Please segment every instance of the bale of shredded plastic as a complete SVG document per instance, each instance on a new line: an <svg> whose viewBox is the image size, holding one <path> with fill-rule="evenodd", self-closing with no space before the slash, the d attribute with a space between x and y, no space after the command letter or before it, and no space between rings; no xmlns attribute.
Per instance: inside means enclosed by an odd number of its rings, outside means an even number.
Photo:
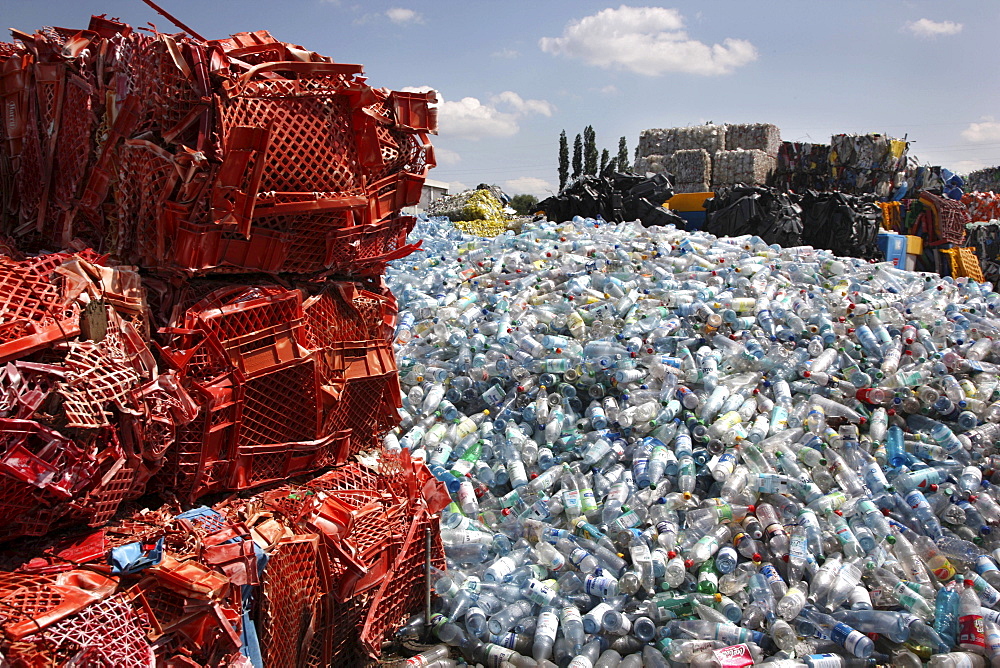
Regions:
<svg viewBox="0 0 1000 668"><path fill-rule="evenodd" d="M505 205L492 189L484 187L476 190L465 191L456 195L443 197L432 204L428 211L429 215L436 217L447 217L458 228L468 233L485 237L492 237L504 232L512 219L505 210Z"/></svg>

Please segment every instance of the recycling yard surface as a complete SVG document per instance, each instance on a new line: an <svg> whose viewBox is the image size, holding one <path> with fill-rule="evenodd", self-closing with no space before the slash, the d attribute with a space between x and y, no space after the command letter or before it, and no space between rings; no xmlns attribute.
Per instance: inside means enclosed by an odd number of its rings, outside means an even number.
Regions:
<svg viewBox="0 0 1000 668"><path fill-rule="evenodd" d="M599 156L592 125L577 140L572 163L562 134L558 189L539 199L491 182L441 195L428 170L456 159L430 140L456 126L456 107L428 87L375 88L358 65L342 63L261 30L207 40L169 11L147 2L176 34L95 15L85 27L16 31L0 48L0 521L0 667L97 666L241 667L348 666L534 668L1000 666L1000 237L998 168L958 171L919 162L908 134L837 132L825 143L783 140L777 123L709 123L642 130L632 161L623 136L617 157ZM508 91L494 97L518 112L460 103L508 130L552 106ZM541 49L556 53L596 23L639 14L651 25L677 10L621 7L582 19ZM395 7L384 14L394 25L422 25L417 11Z"/></svg>

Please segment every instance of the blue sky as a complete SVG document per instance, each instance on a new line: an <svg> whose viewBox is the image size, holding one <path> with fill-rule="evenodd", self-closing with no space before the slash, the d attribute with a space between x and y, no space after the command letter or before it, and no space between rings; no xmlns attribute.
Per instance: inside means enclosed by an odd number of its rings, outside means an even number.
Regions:
<svg viewBox="0 0 1000 668"><path fill-rule="evenodd" d="M911 139L911 152L928 164L941 164L959 172L1000 164L1000 74L997 69L1000 1L970 0L959 3L884 0L815 2L807 0L634 3L553 0L489 2L469 0L354 2L347 0L231 1L161 0L161 5L208 39L265 28L279 39L301 45L342 62L362 63L372 85L396 88L428 86L440 91L441 134L434 140L440 164L430 177L459 186L497 182L511 194L529 192L541 196L556 186L558 135L564 127L571 140L589 124L594 126L599 147L615 153L622 134L633 151L641 129L713 122L770 122L778 125L785 140L824 142L835 132L883 132ZM138 0L0 0L5 26L31 31L45 25L84 28L93 13L106 13L139 27L151 21L164 33L177 30Z"/></svg>

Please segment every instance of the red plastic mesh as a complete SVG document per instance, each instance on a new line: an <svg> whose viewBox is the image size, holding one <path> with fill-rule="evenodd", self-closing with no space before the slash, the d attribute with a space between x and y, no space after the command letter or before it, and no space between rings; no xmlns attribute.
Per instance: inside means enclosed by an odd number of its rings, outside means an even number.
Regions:
<svg viewBox="0 0 1000 668"><path fill-rule="evenodd" d="M19 158L17 163L19 172L17 180L21 227L17 231L22 234L32 229L38 217L38 209L43 193L43 164L42 145L39 130L39 123L36 103L30 94L26 107L22 113L26 114L25 123L25 132Z"/></svg>
<svg viewBox="0 0 1000 668"><path fill-rule="evenodd" d="M147 578L133 588L132 593L141 596L137 599L141 604L153 628L156 635L168 632L193 614L186 609L187 599L181 594L165 586L160 585L155 578Z"/></svg>
<svg viewBox="0 0 1000 668"><path fill-rule="evenodd" d="M307 359L247 381L244 391L244 402L239 441L240 446L309 441L318 438L317 380L315 360ZM327 430L324 434L342 430L338 428Z"/></svg>
<svg viewBox="0 0 1000 668"><path fill-rule="evenodd" d="M370 225L357 226L331 232L327 242L328 246L329 268L334 273L363 276L372 276L384 273L385 266L389 261L403 257L415 250L417 246L407 247L406 238L416 222L414 218L405 216Z"/></svg>
<svg viewBox="0 0 1000 668"><path fill-rule="evenodd" d="M352 111L345 95L329 94L315 97L288 98L278 97L236 97L223 104L222 119L223 136L227 136L235 126L265 127L273 123L270 147L266 155L260 191L297 192L329 192L349 195L362 194L363 188L351 120ZM282 95L286 93L285 81L258 82L255 94Z"/></svg>
<svg viewBox="0 0 1000 668"><path fill-rule="evenodd" d="M326 284L321 292L310 300L305 312L305 334L307 347L314 350L323 349L335 342L372 340L384 338L383 326L386 318L394 314L396 307L391 298L368 291L359 290L357 284L332 282Z"/></svg>
<svg viewBox="0 0 1000 668"><path fill-rule="evenodd" d="M132 491L136 473L136 469L130 461L126 460L121 462L120 467L93 492L88 497L85 505L86 513L90 515L88 526L99 527L110 521L117 511L122 501L126 499Z"/></svg>
<svg viewBox="0 0 1000 668"><path fill-rule="evenodd" d="M80 309L75 304L63 307L61 291L47 280L24 270L24 265L0 257L0 361L17 358L42 347L53 341L69 338L79 333L78 313Z"/></svg>
<svg viewBox="0 0 1000 668"><path fill-rule="evenodd" d="M131 259L140 259L145 263L155 266L160 262L165 241L161 222L163 206L172 189L177 177L173 161L165 152L145 142L139 141L127 141L120 148L120 163L114 194L117 207L117 224L114 229L115 239L113 243L117 252Z"/></svg>
<svg viewBox="0 0 1000 668"><path fill-rule="evenodd" d="M176 65L167 48L167 41L173 39L169 36L157 35L153 40L138 40L139 49L131 65L134 69L134 89L144 104L142 117L146 120L140 122L137 134L147 130L163 132L170 130L200 103L200 96L182 71ZM182 136L177 141L191 138ZM179 46L180 51L185 47Z"/></svg>
<svg viewBox="0 0 1000 668"><path fill-rule="evenodd" d="M132 390L139 385L140 378L123 357L111 354L104 342L96 344L88 341L68 343L70 350L65 359L65 363L71 370L67 375L67 382L59 384L58 392L64 397L63 407L70 427L93 428L110 425L105 409L112 404L123 405Z"/></svg>
<svg viewBox="0 0 1000 668"><path fill-rule="evenodd" d="M12 536L21 535L21 528L19 520L31 509L38 505L39 500L33 488L28 484L0 474L0 522L4 527L4 533L8 533Z"/></svg>
<svg viewBox="0 0 1000 668"><path fill-rule="evenodd" d="M277 325L302 318L301 297L300 292L273 286L223 288L212 293L189 309L185 326L203 328L213 332L224 343L231 340L257 333ZM241 304L237 309L231 306Z"/></svg>
<svg viewBox="0 0 1000 668"><path fill-rule="evenodd" d="M91 660L73 664L83 666L119 666L133 668L153 667L155 663L152 650L146 638L144 629L146 622L141 613L134 610L124 595L117 595L88 606L79 613L48 627L38 640L56 645L56 653L65 655L82 651L87 652Z"/></svg>
<svg viewBox="0 0 1000 668"><path fill-rule="evenodd" d="M373 658L380 655L382 641L409 616L421 609L424 599L426 533L431 527L433 520L421 505L416 510L399 557L395 561L389 574L373 597L361 634L361 642ZM432 531L431 563L442 570L445 566L444 552L438 531Z"/></svg>
<svg viewBox="0 0 1000 668"><path fill-rule="evenodd" d="M378 447L381 436L398 424L398 416L396 409L399 394L398 375L395 371L378 376L365 377L347 381L338 402L327 413L323 427L325 432L352 429L351 447L348 456Z"/></svg>
<svg viewBox="0 0 1000 668"><path fill-rule="evenodd" d="M91 108L91 99L83 81L73 77L68 77L55 157L53 201L57 206L68 207L76 196L91 156L91 135L94 118Z"/></svg>
<svg viewBox="0 0 1000 668"><path fill-rule="evenodd" d="M359 630L363 627L370 600L374 597L374 590L370 590L344 602L334 600L330 601L330 624L324 630L322 635L329 638L331 643L330 653L332 666L366 666L370 660L359 638Z"/></svg>
<svg viewBox="0 0 1000 668"><path fill-rule="evenodd" d="M44 576L33 575L27 576L14 573L1 573L0 578L0 628L23 621L38 618L64 604L65 597L61 590L55 587L55 579Z"/></svg>
<svg viewBox="0 0 1000 668"><path fill-rule="evenodd" d="M224 488L229 474L229 457L240 419L240 390L236 387L235 391L205 392L199 398L202 408L197 417L191 422L177 427L176 440L162 469L153 483L154 487L176 494L181 498L192 500L208 492Z"/></svg>
<svg viewBox="0 0 1000 668"><path fill-rule="evenodd" d="M318 612L318 605L321 593L318 566L318 536L306 535L282 540L271 554L263 578L260 635L263 656L266 666L277 668L296 668L301 665L300 648L304 659L309 653L309 647L303 648L303 641L308 628L313 624Z"/></svg>
<svg viewBox="0 0 1000 668"><path fill-rule="evenodd" d="M281 272L296 273L311 273L324 270L326 266L326 240L331 230L344 228L349 223L346 214L340 211L329 211L305 214L264 216L255 218L253 224L254 233L260 229L279 231L287 241L286 253L281 268ZM223 233L224 238L234 233Z"/></svg>

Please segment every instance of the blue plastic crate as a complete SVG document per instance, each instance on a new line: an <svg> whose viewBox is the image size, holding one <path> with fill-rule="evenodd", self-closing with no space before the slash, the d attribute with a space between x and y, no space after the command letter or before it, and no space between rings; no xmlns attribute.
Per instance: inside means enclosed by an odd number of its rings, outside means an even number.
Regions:
<svg viewBox="0 0 1000 668"><path fill-rule="evenodd" d="M892 233L879 233L877 240L877 246L884 254L887 261L892 262L895 267L905 269L906 267L907 240L906 236Z"/></svg>

